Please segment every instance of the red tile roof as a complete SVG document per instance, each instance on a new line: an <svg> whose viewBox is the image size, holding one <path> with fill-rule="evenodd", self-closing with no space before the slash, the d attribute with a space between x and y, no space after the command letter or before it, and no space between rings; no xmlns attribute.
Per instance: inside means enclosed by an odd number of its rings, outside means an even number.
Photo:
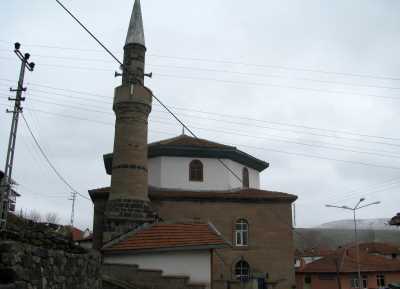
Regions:
<svg viewBox="0 0 400 289"><path fill-rule="evenodd" d="M71 235L73 241L75 241L79 240L83 238L83 231L81 231L81 230L74 227L72 227L69 225L65 226L65 227Z"/></svg>
<svg viewBox="0 0 400 289"><path fill-rule="evenodd" d="M149 146L161 145L182 146L200 147L215 148L234 148L233 146L229 146L204 139L196 138L186 135L183 134L176 137L171 138L163 140L156 142L150 143Z"/></svg>
<svg viewBox="0 0 400 289"><path fill-rule="evenodd" d="M175 224L161 223L157 223L136 231L130 232L119 238L110 242L103 247L103 251L107 252L130 251L138 251L164 249L191 249L198 247L212 248L228 246L228 243L213 229L211 225L203 223L179 223Z"/></svg>
<svg viewBox="0 0 400 289"><path fill-rule="evenodd" d="M273 191L254 189L253 188L227 191L198 191L163 189L149 187L149 196L151 200L168 200L185 201L190 200L235 201L274 201L289 201L291 202L296 200L297 196L291 194ZM90 190L89 193L92 198L98 195L110 193L110 187L106 187Z"/></svg>
<svg viewBox="0 0 400 289"><path fill-rule="evenodd" d="M343 249L336 253L322 258L307 264L300 268L295 271L302 273L335 273L337 269L336 268L336 261L339 265L339 271L343 273L357 272L357 264L356 259L354 254L349 254L349 251ZM389 259L385 257L377 255L369 255L364 252L360 252L360 268L362 272L375 272L400 271L400 260L394 259Z"/></svg>
<svg viewBox="0 0 400 289"><path fill-rule="evenodd" d="M399 246L392 244L386 243L371 242L367 243L361 243L359 246L360 250L367 252L365 253L374 254L390 255L393 254L400 254L400 246ZM355 246L354 246L350 249L355 250Z"/></svg>

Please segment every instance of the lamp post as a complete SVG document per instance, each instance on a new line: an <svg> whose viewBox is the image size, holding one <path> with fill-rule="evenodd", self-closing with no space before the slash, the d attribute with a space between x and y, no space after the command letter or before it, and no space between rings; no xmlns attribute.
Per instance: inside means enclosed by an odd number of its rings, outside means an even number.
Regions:
<svg viewBox="0 0 400 289"><path fill-rule="evenodd" d="M357 233L356 212L358 210L369 206L374 205L380 204L380 201L378 201L370 203L363 205L360 204L364 201L365 201L365 198L360 198L360 199L357 203L353 208L343 205L344 206L328 205L330 204L325 205L326 207L333 208L337 208L347 210L349 210L353 212L354 230L354 238L356 249L356 259L358 278L359 287L360 289L362 285L361 272L360 270L359 253L358 238Z"/></svg>

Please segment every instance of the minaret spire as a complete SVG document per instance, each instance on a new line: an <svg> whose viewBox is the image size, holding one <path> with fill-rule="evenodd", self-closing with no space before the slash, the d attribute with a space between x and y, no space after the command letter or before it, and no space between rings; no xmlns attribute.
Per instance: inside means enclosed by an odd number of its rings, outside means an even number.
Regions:
<svg viewBox="0 0 400 289"><path fill-rule="evenodd" d="M141 9L140 0L135 0L135 1L132 12L130 22L126 39L125 45L132 44L137 44L141 45L145 47L145 41L143 25L142 14Z"/></svg>
<svg viewBox="0 0 400 289"><path fill-rule="evenodd" d="M152 106L152 91L144 86L145 52L144 37L140 1L136 0L133 9L124 50L122 84L115 88L113 107L116 116L115 125L115 131L111 181L111 191L105 206L103 241L107 241L120 234L133 229L143 224L155 222L154 213L148 195L148 150L147 146L148 128L148 119Z"/></svg>

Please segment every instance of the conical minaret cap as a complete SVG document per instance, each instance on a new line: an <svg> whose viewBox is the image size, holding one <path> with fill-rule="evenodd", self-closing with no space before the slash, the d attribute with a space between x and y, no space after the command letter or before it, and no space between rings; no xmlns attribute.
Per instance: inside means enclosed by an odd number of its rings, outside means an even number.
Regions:
<svg viewBox="0 0 400 289"><path fill-rule="evenodd" d="M135 0L134 6L132 12L129 26L125 45L132 44L138 44L144 46L145 46L145 40L144 33L142 16L141 9L140 0Z"/></svg>

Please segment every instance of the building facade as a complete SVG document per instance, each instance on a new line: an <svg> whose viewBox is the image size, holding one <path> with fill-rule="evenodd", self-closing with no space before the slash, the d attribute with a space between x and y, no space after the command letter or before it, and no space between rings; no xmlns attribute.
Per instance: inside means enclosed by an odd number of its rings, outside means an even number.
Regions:
<svg viewBox="0 0 400 289"><path fill-rule="evenodd" d="M298 197L285 193L260 189L260 173L269 167L268 163L252 156L234 147L185 135L149 144L147 142L147 123L152 104L152 92L144 84L145 45L140 2L136 0L134 6L124 49L122 84L115 89L113 109L116 117L113 153L104 155L104 161L106 172L111 175L111 187L89 190L94 206L93 246L106 254L107 248L117 240L119 245L126 241L127 236L139 234L149 226L171 222L208 224L229 244L228 248L215 248L214 253L209 258L212 270L211 275L211 288L269 288L286 289L295 287L291 205ZM148 264L149 255L140 256L131 250L110 259L120 263L127 259ZM160 261L154 263L154 269L165 264L165 255L160 255L158 250L149 251L145 254L151 254L151 259ZM172 260L181 260L177 255Z"/></svg>

